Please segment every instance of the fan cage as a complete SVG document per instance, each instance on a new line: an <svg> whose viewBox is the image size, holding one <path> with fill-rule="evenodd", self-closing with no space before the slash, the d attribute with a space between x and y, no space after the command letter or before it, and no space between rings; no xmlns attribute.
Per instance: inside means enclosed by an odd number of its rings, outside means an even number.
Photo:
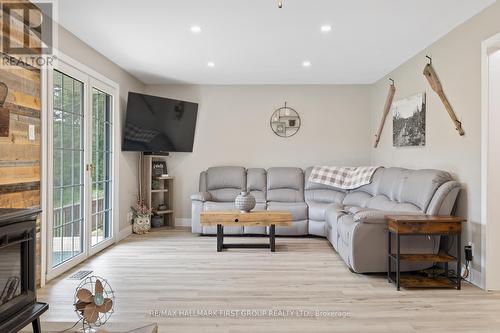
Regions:
<svg viewBox="0 0 500 333"><path fill-rule="evenodd" d="M103 326L109 319L114 312L115 302L115 296L114 291L111 287L107 280L101 277L97 276L86 277L77 287L74 294L74 310L78 317L82 322L84 332L92 331L92 328L99 327ZM96 280L100 280L103 286L103 294L104 298L110 298L112 301L112 305L111 310L105 313L99 313L99 319L94 323L88 323L85 319L81 311L76 309L76 305L78 301L77 294L80 289L84 288L90 290L94 293L95 289Z"/></svg>

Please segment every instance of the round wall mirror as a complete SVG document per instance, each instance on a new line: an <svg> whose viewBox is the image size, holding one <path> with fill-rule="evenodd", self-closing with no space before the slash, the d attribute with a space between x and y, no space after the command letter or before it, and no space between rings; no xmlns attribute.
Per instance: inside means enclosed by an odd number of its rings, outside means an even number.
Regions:
<svg viewBox="0 0 500 333"><path fill-rule="evenodd" d="M276 109L272 115L270 120L270 124L271 128L276 135L282 137L286 138L295 135L299 131L301 124L301 120L299 114L292 108L288 107L285 102L285 106L280 108Z"/></svg>

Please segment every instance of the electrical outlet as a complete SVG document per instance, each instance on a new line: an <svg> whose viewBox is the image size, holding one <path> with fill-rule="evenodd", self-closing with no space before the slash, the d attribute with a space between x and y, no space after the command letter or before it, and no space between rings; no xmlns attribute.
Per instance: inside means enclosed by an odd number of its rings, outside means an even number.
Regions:
<svg viewBox="0 0 500 333"><path fill-rule="evenodd" d="M473 258L475 254L475 250L474 243L470 242L468 244L471 248L471 252Z"/></svg>
<svg viewBox="0 0 500 333"><path fill-rule="evenodd" d="M470 245L464 247L465 259L465 260L470 262L474 259L473 258L472 246Z"/></svg>
<svg viewBox="0 0 500 333"><path fill-rule="evenodd" d="M29 124L28 131L28 138L30 141L34 141L35 139L35 125Z"/></svg>

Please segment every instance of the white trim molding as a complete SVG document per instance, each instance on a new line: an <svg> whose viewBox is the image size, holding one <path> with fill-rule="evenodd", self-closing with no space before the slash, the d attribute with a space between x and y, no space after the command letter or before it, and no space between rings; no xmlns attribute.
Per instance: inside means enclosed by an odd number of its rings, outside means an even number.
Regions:
<svg viewBox="0 0 500 333"><path fill-rule="evenodd" d="M132 226L130 225L118 231L117 236L116 242L119 242L126 238L132 234Z"/></svg>
<svg viewBox="0 0 500 333"><path fill-rule="evenodd" d="M42 148L42 169L43 173L42 192L44 214L42 216L42 235L43 239L42 246L42 284L69 269L108 246L118 241L123 234L119 229L119 213L120 209L118 197L119 189L119 170L120 130L121 119L120 112L120 85L83 64L75 60L58 50L54 50L55 61L53 61L52 66L43 68L42 79L42 125L43 129ZM113 217L112 230L113 236L91 248L90 237L84 236L84 251L69 261L53 268L51 256L49 251L52 243L51 213L52 207L51 183L52 149L51 145L52 139L52 116L51 112L52 104L52 74L54 69L58 69L84 83L84 112L87 116L91 112L90 105L91 89L94 87L113 96L112 110L113 118L113 127L112 131L113 143L112 149L113 153L112 165L113 171L112 211ZM90 175L85 171L85 183L90 185ZM86 146L90 148L91 140L90 135L86 135ZM85 156L83 165L89 164L88 152ZM90 215L87 211L84 215L89 219ZM89 197L88 188L84 196ZM89 124L85 125L90 128Z"/></svg>
<svg viewBox="0 0 500 333"><path fill-rule="evenodd" d="M497 209L498 192L497 190L499 178L495 175L500 165L500 159L496 155L500 146L500 136L497 129L493 130L500 118L500 110L492 108L491 89L490 84L493 77L490 77L491 69L490 59L492 54L500 50L500 33L482 42L481 56L481 149L481 249L481 267L482 273L480 286L487 290L500 290L500 267L498 263L500 260L500 210ZM490 187L493 182L496 185Z"/></svg>

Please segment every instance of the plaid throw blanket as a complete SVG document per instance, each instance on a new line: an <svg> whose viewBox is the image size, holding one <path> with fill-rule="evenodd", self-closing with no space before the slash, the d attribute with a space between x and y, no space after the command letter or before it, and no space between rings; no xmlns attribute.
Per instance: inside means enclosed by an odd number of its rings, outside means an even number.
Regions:
<svg viewBox="0 0 500 333"><path fill-rule="evenodd" d="M348 190L357 188L370 183L374 172L380 167L339 167L317 166L312 169L309 179L309 181Z"/></svg>

